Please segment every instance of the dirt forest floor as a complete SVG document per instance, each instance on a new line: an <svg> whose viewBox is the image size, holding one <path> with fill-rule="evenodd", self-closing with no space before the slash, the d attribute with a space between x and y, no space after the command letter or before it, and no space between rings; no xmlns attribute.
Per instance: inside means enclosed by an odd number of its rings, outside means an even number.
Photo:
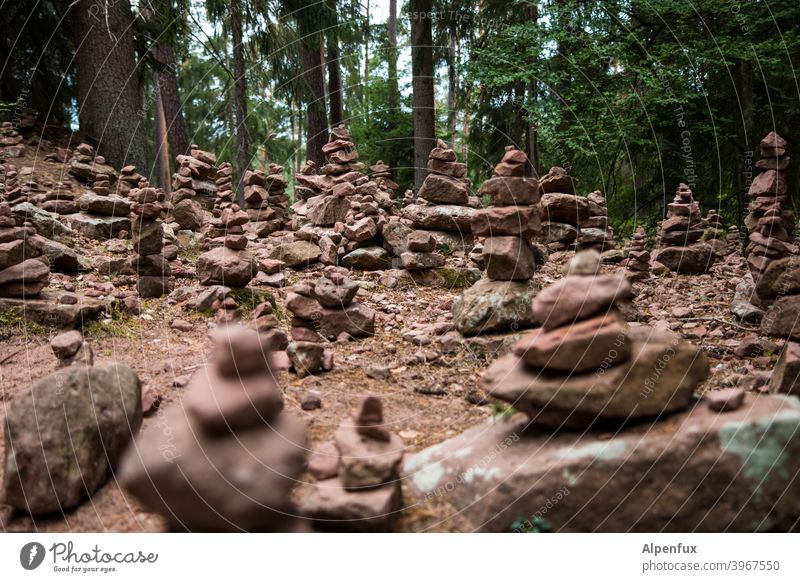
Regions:
<svg viewBox="0 0 800 582"><path fill-rule="evenodd" d="M409 454L454 436L498 413L497 406L482 399L476 383L483 370L509 343L509 337L501 335L464 341L453 353L444 353L435 334L417 334L412 342L409 331L449 321L452 302L462 290L414 287L391 289L378 284L379 273L353 274L362 287L357 298L377 311L377 335L364 340L331 344L335 359L335 370L320 376L300 379L294 374L282 373L281 383L286 397L286 410L306 420L312 448L329 439L344 416L349 415L360 396L373 393L383 398L386 417L405 442ZM689 340L702 345L711 362L711 376L699 390L739 384L756 391L763 390L782 346L762 338L756 343L757 328L736 324L729 311L735 288L746 270L739 261L715 264L710 274L699 276L669 276L634 285L639 292L629 317L637 324L668 327ZM166 298L145 301L142 315L115 314L113 318L87 324L83 330L95 351L95 366L117 360L136 370L145 388L152 388L163 398L162 408L179 403L188 375L204 364L211 345L207 336L214 318L184 311ZM145 511L132 497L125 495L113 479L78 508L62 515L32 518L0 504L1 531L78 532L161 531L165 528L159 516ZM17 394L38 379L54 371L58 362L47 343L56 331L19 321L0 321L0 402L3 415ZM405 509L398 524L402 531L440 531L435 507ZM542 288L560 277L569 253L557 253L536 276ZM321 393L322 407L312 411L301 410L299 396L311 390ZM170 328L176 317L192 322L193 328L188 333ZM293 274L290 281L312 280L320 274L313 270ZM98 277L89 275L69 279L79 289ZM286 289L270 289L282 311ZM144 420L144 427L160 421L158 412ZM757 346L743 356L740 347L751 344ZM619 268L609 264L603 269L611 273ZM4 436L0 438L0 458L3 454ZM191 280L178 279L178 287ZM289 327L285 315L281 325Z"/></svg>

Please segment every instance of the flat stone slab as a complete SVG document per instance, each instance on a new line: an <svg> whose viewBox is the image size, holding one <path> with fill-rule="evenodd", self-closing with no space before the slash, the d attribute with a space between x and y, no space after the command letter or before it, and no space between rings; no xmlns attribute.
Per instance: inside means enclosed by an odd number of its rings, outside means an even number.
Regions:
<svg viewBox="0 0 800 582"><path fill-rule="evenodd" d="M602 532L720 532L787 531L800 515L800 400L794 396L747 394L744 406L733 412L713 413L704 402L658 423L642 423L613 435L578 431L553 432L528 426L528 420L519 414L506 421L490 421L405 459L403 471L406 506L431 503L447 511L440 526L461 523L460 530L486 532L531 531L545 522L553 532Z"/></svg>
<svg viewBox="0 0 800 582"><path fill-rule="evenodd" d="M67 222L72 230L94 240L105 240L114 237L121 231L131 232L131 220L126 216L92 216L80 213L69 215L63 217Z"/></svg>
<svg viewBox="0 0 800 582"><path fill-rule="evenodd" d="M0 312L14 310L22 316L37 323L58 328L79 328L84 323L98 318L107 306L107 302L99 299L76 294L77 302L73 304L63 304L59 302L59 297L67 292L45 289L35 298L18 298L0 297Z"/></svg>

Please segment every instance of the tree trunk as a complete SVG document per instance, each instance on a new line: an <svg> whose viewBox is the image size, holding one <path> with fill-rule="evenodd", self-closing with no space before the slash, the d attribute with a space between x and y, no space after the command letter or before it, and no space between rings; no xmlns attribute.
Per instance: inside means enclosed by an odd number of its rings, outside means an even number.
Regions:
<svg viewBox="0 0 800 582"><path fill-rule="evenodd" d="M162 188L168 195L170 191L170 147L168 141L168 132L164 110L163 98L156 75L154 75L153 83L154 109L155 142L156 146L156 178L158 187Z"/></svg>
<svg viewBox="0 0 800 582"><path fill-rule="evenodd" d="M236 117L237 125L236 130L237 152L238 186L239 201L243 203L243 185L244 175L249 166L249 147L246 123L247 117L247 90L242 28L242 11L241 0L231 0L231 21L234 67L236 110Z"/></svg>
<svg viewBox="0 0 800 582"><path fill-rule="evenodd" d="M388 80L387 78L388 92L387 98L388 118L390 121L390 131L396 130L397 126L397 120L400 114L400 98L399 85L397 75L397 62L398 58L397 49L397 0L390 0L389 8L388 27L388 39L389 47L387 52L388 70ZM395 168L398 162L393 159L387 159L387 163L393 176L396 176Z"/></svg>
<svg viewBox="0 0 800 582"><path fill-rule="evenodd" d="M325 94L321 54L317 43L313 42L303 47L303 76L308 88L307 103L307 125L306 158L315 162L318 168L324 164L324 157L321 149L327 142L328 137L327 130L327 118L325 104Z"/></svg>
<svg viewBox="0 0 800 582"><path fill-rule="evenodd" d="M339 47L338 18L336 0L328 0L328 4L333 12L333 21L334 25L332 29L326 32L327 48L327 62L330 124L333 128L343 122L344 118L342 89L341 84L341 71Z"/></svg>
<svg viewBox="0 0 800 582"><path fill-rule="evenodd" d="M97 151L117 168L131 164L146 174L147 170L143 124L143 114L139 106L139 73L137 69L134 50L133 17L129 0L99 3L93 0L79 0L76 9L76 63L78 80L79 116L81 130L97 147Z"/></svg>
<svg viewBox="0 0 800 582"><path fill-rule="evenodd" d="M368 85L369 81L369 46L370 24L370 4L368 0L365 3L366 12L365 17L364 48L364 77L363 81L364 85L364 110L367 116L369 115L370 109Z"/></svg>
<svg viewBox="0 0 800 582"><path fill-rule="evenodd" d="M158 86L167 127L168 139L172 156L189 153L190 145L182 108L177 77L177 66L173 47L164 43L157 42L153 47L153 53L156 69L154 75L154 79Z"/></svg>
<svg viewBox="0 0 800 582"><path fill-rule="evenodd" d="M414 139L415 190L420 188L427 174L427 158L435 143L434 75L431 22L432 4L431 0L414 0L410 3L411 17L412 100Z"/></svg>
<svg viewBox="0 0 800 582"><path fill-rule="evenodd" d="M447 62L448 74L447 113L447 128L449 139L452 139L456 130L456 92L457 88L456 67L456 39L454 31L450 31L449 38L448 63Z"/></svg>

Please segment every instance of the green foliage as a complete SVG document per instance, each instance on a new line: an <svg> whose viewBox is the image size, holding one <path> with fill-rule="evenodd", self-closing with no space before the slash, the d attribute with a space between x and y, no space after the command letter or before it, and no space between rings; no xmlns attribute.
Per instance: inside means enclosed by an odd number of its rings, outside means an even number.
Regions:
<svg viewBox="0 0 800 582"><path fill-rule="evenodd" d="M491 402L491 411L492 417L495 422L501 422L507 420L518 411L511 405L496 400Z"/></svg>
<svg viewBox="0 0 800 582"><path fill-rule="evenodd" d="M113 306L108 313L111 318L94 320L85 325L83 331L85 336L94 339L104 339L117 338L129 340L135 340L140 336L143 326L141 320L120 308L121 307Z"/></svg>
<svg viewBox="0 0 800 582"><path fill-rule="evenodd" d="M540 173L557 164L579 177L581 191L602 190L606 193L615 230L629 233L638 222L653 227L679 182L688 182L705 208L716 207L726 221L740 222L745 210L744 194L748 164L752 172L753 152L760 138L773 129L791 136L800 129L800 111L794 73L787 63L800 57L800 5L793 1L743 3L737 0L618 0L609 2L561 1L557 3L517 2L509 5L488 3L482 15L488 27L485 35L472 46L468 70L471 79L481 87L470 139L472 159L484 160L484 175L505 143L526 144L525 125L536 124L540 146ZM539 23L520 17L533 5L540 7Z"/></svg>
<svg viewBox="0 0 800 582"><path fill-rule="evenodd" d="M467 288L471 286L475 283L476 279L473 274L465 269L447 268L436 269L436 273L444 280L446 288L451 289L458 289Z"/></svg>
<svg viewBox="0 0 800 582"><path fill-rule="evenodd" d="M4 340L14 336L21 336L42 335L46 333L47 329L43 326L26 318L15 308L11 308L4 311L0 311L0 340Z"/></svg>
<svg viewBox="0 0 800 582"><path fill-rule="evenodd" d="M232 288L230 294L241 309L243 319L248 319L253 310L260 304L265 302L269 302L275 311L277 304L274 295L270 292L262 289L252 288Z"/></svg>

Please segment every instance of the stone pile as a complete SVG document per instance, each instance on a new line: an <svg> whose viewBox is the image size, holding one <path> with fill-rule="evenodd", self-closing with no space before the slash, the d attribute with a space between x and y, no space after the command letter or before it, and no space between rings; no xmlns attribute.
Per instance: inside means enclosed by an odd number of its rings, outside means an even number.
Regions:
<svg viewBox="0 0 800 582"><path fill-rule="evenodd" d="M367 396L362 400L356 413L352 419L342 422L336 432L332 443L326 443L313 453L309 463L309 470L317 481L310 492L301 502L301 510L304 516L314 521L319 528L340 531L377 532L390 530L402 506L402 495L399 475L404 452L403 440L388 429L384 421L382 401L374 396Z"/></svg>
<svg viewBox="0 0 800 582"><path fill-rule="evenodd" d="M457 330L465 334L504 330L530 326L533 322L529 306L536 288L530 282L541 259L537 254L531 241L540 237L541 227L539 210L540 194L537 179L524 177L526 158L524 152L509 146L494 170L493 177L483 183L478 193L489 198L490 207L476 210L470 220L473 237L483 241L482 261L485 266L485 277L465 291L453 305L454 321Z"/></svg>
<svg viewBox="0 0 800 582"><path fill-rule="evenodd" d="M295 175L294 197L295 201L292 207L294 214L292 219L291 230L297 230L307 224L315 224L307 217L308 203L311 199L323 196L329 191L333 184L331 176L317 174L316 164L309 159ZM327 224L318 226L331 226L335 223L337 218L343 219L346 213L341 204L336 207L335 201L329 201L333 206L330 211L333 217L326 217L324 212L315 213L315 220L327 222ZM315 201L312 205L321 204L321 201Z"/></svg>
<svg viewBox="0 0 800 582"><path fill-rule="evenodd" d="M212 212L214 217L219 217L224 209L229 207L233 204L237 202L235 193L233 189L232 178L233 168L230 163L224 162L219 167L216 174L215 183L217 191Z"/></svg>
<svg viewBox="0 0 800 582"><path fill-rule="evenodd" d="M212 220L207 235L215 237L209 241L209 246L215 245L212 249L202 254L197 260L196 269L197 275L201 285L207 286L214 285L225 285L231 287L244 287L250 282L257 272L257 265L255 259L246 249L248 241L245 235L244 225L249 224L249 217L237 204L233 204L221 212L220 217Z"/></svg>
<svg viewBox="0 0 800 582"><path fill-rule="evenodd" d="M286 307L292 314L292 337L297 341L320 341L324 338L330 340L368 337L375 334L375 311L364 304L356 302L355 298L359 288L357 284L346 276L346 269L329 266L323 270L323 276L313 286L303 283L294 285L286 297Z"/></svg>
<svg viewBox="0 0 800 582"><path fill-rule="evenodd" d="M128 198L111 192L111 182L110 175L101 173L95 167L94 182L90 185L90 189L83 192L77 201L79 214L69 215L67 220L72 228L88 238L99 240L115 237L123 231L130 232L131 226L129 215L131 208L131 204Z"/></svg>
<svg viewBox="0 0 800 582"><path fill-rule="evenodd" d="M286 194L287 182L283 174L283 167L271 162L268 175L260 171L254 172L246 172L244 182L244 193L245 209L250 219L253 230L260 237L266 237L272 233L283 229L287 221L288 195Z"/></svg>
<svg viewBox="0 0 800 582"><path fill-rule="evenodd" d="M481 204L478 198L470 196L470 183L465 178L467 169L465 163L458 162L454 151L442 140L438 140L436 147L430 152L427 165L428 173L414 200L403 209L402 216L409 220L414 229L430 231L439 243L453 249L469 249L473 243L470 222L476 208L480 208Z"/></svg>
<svg viewBox="0 0 800 582"><path fill-rule="evenodd" d="M315 167L310 160L296 176L294 214L291 227L296 231L295 239L299 241L310 240L319 245L319 252L316 256L321 263L329 265L339 263L353 269L364 270L380 270L390 266L390 257L383 245L382 229L396 213L391 193L363 173L364 164L358 161L358 153L344 124L332 129L328 143L322 148L326 161L319 176L314 173ZM274 258L282 260L280 251Z"/></svg>
<svg viewBox="0 0 800 582"><path fill-rule="evenodd" d="M703 221L704 231L701 240L711 245L719 259L727 255L727 243L723 240L724 228L724 224L721 216L714 209L710 209Z"/></svg>
<svg viewBox="0 0 800 582"><path fill-rule="evenodd" d="M622 263L626 270L626 275L629 280L645 280L650 278L650 253L647 248L646 234L643 227L639 226L633 234L628 249L627 256Z"/></svg>
<svg viewBox="0 0 800 582"><path fill-rule="evenodd" d="M532 240L538 238L541 233L540 217L537 205L540 199L538 182L534 179L524 177L526 158L525 153L508 145L501 161L495 168L492 178L482 184L479 194L489 197L490 207L475 211L471 220L472 236L483 240L483 260L488 278L497 281L526 281L532 278L537 266Z"/></svg>
<svg viewBox="0 0 800 582"><path fill-rule="evenodd" d="M194 231L200 228L204 222L203 206L196 200L196 192L194 188L194 182L191 158L187 156L178 156L177 160L179 165L177 172L173 176L171 207L171 217L173 222L177 223L179 229L190 230Z"/></svg>
<svg viewBox="0 0 800 582"><path fill-rule="evenodd" d="M748 192L750 202L748 206L749 213L745 220L749 241L746 250L748 265L756 283L771 262L797 253L797 249L794 245L796 224L795 218L791 208L791 199L788 192L787 170L790 162L786 140L774 132L770 132L760 143L760 160L756 162L756 167L762 171L753 181Z"/></svg>
<svg viewBox="0 0 800 582"><path fill-rule="evenodd" d="M740 230L737 225L731 225L728 230L726 244L726 252L728 256L734 255L735 256L742 256L742 243Z"/></svg>
<svg viewBox="0 0 800 582"><path fill-rule="evenodd" d="M111 165L107 164L103 156L96 155L94 148L90 144L82 143L74 150L70 160L68 172L81 182L92 184L98 181L101 177L105 177L112 183L116 182L117 178L117 172Z"/></svg>
<svg viewBox="0 0 800 582"><path fill-rule="evenodd" d="M72 330L58 335L51 339L50 346L54 354L59 360L58 367L61 368L73 366L92 366L94 362L94 354L92 348L84 339L80 331Z"/></svg>
<svg viewBox="0 0 800 582"><path fill-rule="evenodd" d="M319 227L332 227L338 223L344 223L350 208L348 197L355 193L354 182L363 175L361 171L364 167L364 163L358 162L358 153L347 129L342 124L331 131L328 143L322 147L326 162L319 176L313 174L315 167L312 162L308 162L297 178L299 184L308 191L300 190L298 197L299 204L295 204L295 210L299 215L304 216L311 225ZM312 195L304 198L308 194Z"/></svg>
<svg viewBox="0 0 800 582"><path fill-rule="evenodd" d="M579 226L578 247L582 250L596 250L601 253L614 247L615 241L613 229L608 221L608 211L605 196L599 191L593 191L587 197L589 212L588 218L581 220Z"/></svg>
<svg viewBox="0 0 800 582"><path fill-rule="evenodd" d="M444 266L445 260L444 256L436 252L437 241L429 231L415 230L410 233L406 239L406 251L402 252L400 256L401 263L403 268L409 271L424 271L430 269L439 268Z"/></svg>
<svg viewBox="0 0 800 582"><path fill-rule="evenodd" d="M389 167L381 160L378 160L374 165L370 166L370 174L373 181L377 184L378 188L385 192L393 199L395 198L399 185L391 179L391 175Z"/></svg>
<svg viewBox="0 0 800 582"><path fill-rule="evenodd" d="M13 202L21 196L21 189L19 185L18 171L16 166L11 163L6 163L2 165L3 187L2 193L5 200L9 202Z"/></svg>
<svg viewBox="0 0 800 582"><path fill-rule="evenodd" d="M165 200L164 190L151 187L146 179L142 178L139 187L130 191L131 211L133 217L131 221L131 232L134 252L138 255L134 258L134 267L137 273L137 290L141 298L159 297L172 292L175 283L171 278L171 268L163 253L164 228L160 219Z"/></svg>
<svg viewBox="0 0 800 582"><path fill-rule="evenodd" d="M276 380L277 370L271 337L239 326L219 328L213 335L214 349L211 365L199 369L189 382L183 402L164 411L159 422L142 432L123 459L119 474L121 484L150 509L159 512L173 528L194 531L289 531L298 529L297 511L289 495L303 468L306 446L305 428L300 420L283 413L283 394Z"/></svg>
<svg viewBox="0 0 800 582"><path fill-rule="evenodd" d="M552 167L546 175L541 178L539 182L542 194L541 208L543 239L548 249L552 251L563 251L575 248L580 234L580 224L590 218L590 205L588 199L576 195L576 180L570 176L564 168L558 167Z"/></svg>
<svg viewBox="0 0 800 582"><path fill-rule="evenodd" d="M0 297L19 297L36 296L48 285L50 276L49 262L43 255L44 239L36 235L36 230L28 222L18 227L9 205L5 202L0 202Z"/></svg>
<svg viewBox="0 0 800 582"><path fill-rule="evenodd" d="M675 273L690 274L699 274L706 273L715 261L716 255L712 246L700 240L704 233L703 223L698 202L694 200L692 192L688 185L681 183L672 202L667 207L666 219L660 224L659 247L654 259Z"/></svg>
<svg viewBox="0 0 800 582"><path fill-rule="evenodd" d="M21 157L24 152L23 136L18 133L11 122L3 122L0 126L0 153L5 157L10 158Z"/></svg>
<svg viewBox="0 0 800 582"><path fill-rule="evenodd" d="M72 184L68 181L63 181L53 185L52 189L44 195L44 201L37 205L42 209L49 212L61 215L65 215L77 213L79 209L75 194L72 190Z"/></svg>
<svg viewBox="0 0 800 582"><path fill-rule="evenodd" d="M582 429L623 423L630 420L657 417L686 408L696 387L709 374L709 364L701 350L666 332L645 328L629 329L618 308L619 303L631 297L631 285L623 275L599 275L600 256L584 257L580 252L570 265L568 275L536 296L533 303L533 313L543 327L524 336L514 348L514 353L501 358L491 365L482 378L482 387L493 396L507 402L528 415L533 423L556 428Z"/></svg>
<svg viewBox="0 0 800 582"><path fill-rule="evenodd" d="M117 182L117 193L123 196L128 196L131 190L138 188L143 176L139 173L134 165L127 165L120 169L119 178Z"/></svg>

